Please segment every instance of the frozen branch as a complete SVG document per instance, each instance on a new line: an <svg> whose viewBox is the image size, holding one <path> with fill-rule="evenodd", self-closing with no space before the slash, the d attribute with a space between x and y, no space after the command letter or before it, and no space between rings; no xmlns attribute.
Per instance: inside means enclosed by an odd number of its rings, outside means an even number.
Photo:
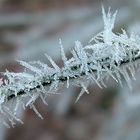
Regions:
<svg viewBox="0 0 140 140"><path fill-rule="evenodd" d="M46 102L45 100L47 95L51 93L56 93L66 82L68 88L70 83L80 86L82 89L77 99L85 93L83 92L89 93L87 89L89 83L93 82L97 84L101 88L106 86L104 82L104 78L110 76L116 81L122 85L122 77L125 79L131 89L131 77L135 78L134 77L136 62L140 57L140 37L132 33L129 37L123 29L121 34L117 33L117 34L113 33L115 19L117 12L111 15L110 8L106 15L104 8L102 8L103 17L104 23L104 30L91 39L90 43L86 46L82 46L82 44L78 41L75 42L75 47L71 52L73 56L69 59L67 59L64 50L63 46L60 39L60 50L63 62L64 62L64 66L60 68L53 60L51 57L46 54L47 59L51 62L52 68L45 64L39 61L35 62L31 62L17 61L22 65L33 73L27 73L26 71L22 73L14 73L6 71L3 75L7 76L7 80L1 81L0 94L0 111L4 116L3 112L7 111L7 107L5 108L7 102L12 99L17 99L26 107L28 106L32 108L41 119L42 117L37 110L34 105L35 100L40 97L45 104ZM11 112L10 116L12 116L14 120L20 121L13 116ZM26 97L26 101L21 101ZM70 81L74 78L74 82ZM17 107L13 111L16 112Z"/></svg>

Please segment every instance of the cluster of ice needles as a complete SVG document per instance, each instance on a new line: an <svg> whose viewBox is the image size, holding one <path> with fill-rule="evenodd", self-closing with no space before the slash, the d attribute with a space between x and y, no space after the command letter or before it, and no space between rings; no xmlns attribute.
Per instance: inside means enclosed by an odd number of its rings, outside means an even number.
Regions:
<svg viewBox="0 0 140 140"><path fill-rule="evenodd" d="M14 73L7 71L2 74L7 77L6 80L0 80L0 117L3 123L9 128L11 124L14 125L16 121L23 123L17 116L17 111L19 106L22 106L24 108L29 107L33 109L40 118L43 118L37 110L34 104L37 98L41 98L46 105L46 96L53 93L57 93L58 89L64 85L68 88L71 83L71 80L73 80L72 84L77 85L81 87L81 91L78 98L84 94L84 92L89 93L87 88L89 83L93 82L97 84L101 88L106 87L104 80L109 77L111 77L122 86L122 78L125 79L131 90L131 77L135 79L134 75L136 67L138 66L138 61L135 61L140 58L140 38L138 35L132 34L130 36L122 29L122 34L118 33L113 33L114 24L117 12L117 11L112 15L109 8L107 14L102 6L102 10L104 25L104 30L91 39L87 46L84 46L78 41L75 42L75 46L71 52L73 56L68 60L65 54L64 49L60 39L60 46L62 59L64 65L60 68L53 60L49 55L45 55L50 62L52 67L39 61L34 62L30 62L18 61L24 67L33 73L26 72L18 73ZM8 105L10 101L14 105Z"/></svg>

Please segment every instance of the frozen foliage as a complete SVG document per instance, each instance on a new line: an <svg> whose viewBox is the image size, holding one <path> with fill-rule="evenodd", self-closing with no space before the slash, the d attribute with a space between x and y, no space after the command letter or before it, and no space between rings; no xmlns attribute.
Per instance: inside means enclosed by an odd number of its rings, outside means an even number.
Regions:
<svg viewBox="0 0 140 140"><path fill-rule="evenodd" d="M5 120L7 119L13 126L15 123L15 121L22 122L17 116L16 113L19 106L23 106L23 108L29 107L32 108L41 119L42 117L35 107L34 104L37 98L41 98L46 105L46 99L47 95L52 94L56 94L59 89L66 85L67 89L70 83L81 87L81 91L76 101L85 93L89 93L87 89L89 83L93 82L97 84L101 88L106 87L105 80L111 77L122 86L122 78L125 79L131 90L131 77L135 79L134 74L135 70L139 63L136 60L140 58L140 37L132 33L129 37L125 31L126 30L122 30L122 34L118 33L113 33L115 19L117 12L111 14L110 10L106 13L102 6L102 10L104 25L104 30L91 39L90 42L87 46L84 46L78 41L75 42L75 47L71 52L73 56L69 59L67 59L64 50L61 40L60 41L60 48L62 59L64 63L63 67L60 68L53 60L49 55L45 54L50 63L53 66L51 67L39 61L35 62L31 62L17 61L24 67L33 72L31 73L26 72L20 73L4 72L3 75L7 77L7 80L0 79L0 108L1 118L3 118L2 122L9 128L9 124ZM9 106L9 101L11 103Z"/></svg>

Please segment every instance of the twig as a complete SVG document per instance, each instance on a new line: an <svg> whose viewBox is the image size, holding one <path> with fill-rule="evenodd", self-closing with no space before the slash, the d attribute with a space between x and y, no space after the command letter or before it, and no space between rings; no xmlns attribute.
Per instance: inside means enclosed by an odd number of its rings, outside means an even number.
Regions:
<svg viewBox="0 0 140 140"><path fill-rule="evenodd" d="M51 93L56 93L65 82L69 88L69 84L77 85L83 87L78 98L84 94L84 92L90 93L87 91L88 83L95 82L100 87L106 87L104 80L105 76L110 76L116 81L122 85L121 80L122 82L122 75L126 81L131 89L130 74L134 77L135 67L135 63L140 57L140 40L139 36L133 34L129 37L123 29L123 34L116 34L112 32L114 25L115 19L117 12L114 14L110 14L110 8L107 14L106 14L103 7L102 9L104 24L104 31L92 39L92 43L84 47L82 45L79 41L76 41L74 49L71 52L73 56L69 59L66 58L63 46L60 39L60 46L61 54L64 65L61 69L55 62L54 62L50 56L46 55L48 59L53 67L49 67L48 65L43 63L39 61L35 62L29 62L29 63L22 61L17 61L22 65L33 72L32 74L26 72L20 73L13 73L7 71L3 74L7 76L8 80L4 80L0 88L0 111L4 113L6 102L12 99L18 98L20 100L28 96L28 100L25 103L21 102L27 106L34 107L34 103L39 96L44 102L47 95ZM69 80L74 79L74 83ZM36 113L39 114L40 113L35 110ZM15 119L16 117L12 118Z"/></svg>

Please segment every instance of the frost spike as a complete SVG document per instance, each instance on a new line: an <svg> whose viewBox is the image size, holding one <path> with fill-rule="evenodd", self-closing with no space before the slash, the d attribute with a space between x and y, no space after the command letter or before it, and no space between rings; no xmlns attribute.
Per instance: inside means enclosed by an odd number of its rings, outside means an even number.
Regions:
<svg viewBox="0 0 140 140"><path fill-rule="evenodd" d="M108 69L108 68L104 66L108 74L118 83L118 81L112 73L112 71Z"/></svg>
<svg viewBox="0 0 140 140"><path fill-rule="evenodd" d="M103 34L104 42L108 44L108 45L112 45L112 41L111 43L112 39L112 33L113 35L112 30L114 28L114 24L117 13L117 10L112 16L110 12L110 7L107 14L106 13L104 8L102 5L102 12L104 24L104 30Z"/></svg>
<svg viewBox="0 0 140 140"><path fill-rule="evenodd" d="M102 34L102 32L99 32L99 33L94 36L94 37L89 40L89 44L90 43L96 40L96 38Z"/></svg>
<svg viewBox="0 0 140 140"><path fill-rule="evenodd" d="M119 72L120 71L116 71L115 73L119 83L122 88L123 88L122 81L121 80L121 76Z"/></svg>
<svg viewBox="0 0 140 140"><path fill-rule="evenodd" d="M31 107L30 108L34 109L33 110L39 118L43 119L42 115L41 115L33 104L29 106Z"/></svg>
<svg viewBox="0 0 140 140"><path fill-rule="evenodd" d="M62 41L63 40L59 39L60 48L62 60L63 60L65 66L67 60L64 50L62 43Z"/></svg>
<svg viewBox="0 0 140 140"><path fill-rule="evenodd" d="M82 88L81 91L78 96L75 102L75 104L78 100L79 102L80 97L86 92L88 95L89 93L89 91L87 89L88 84L86 85L85 86L82 82L81 85Z"/></svg>
<svg viewBox="0 0 140 140"><path fill-rule="evenodd" d="M14 110L14 115L16 115L18 107L20 102L18 98L16 98L16 104Z"/></svg>
<svg viewBox="0 0 140 140"><path fill-rule="evenodd" d="M128 68L131 74L133 79L136 80L135 75L135 69L133 64L132 64L128 66Z"/></svg>
<svg viewBox="0 0 140 140"><path fill-rule="evenodd" d="M102 85L106 88L107 88L107 87L102 78L101 77L100 81Z"/></svg>
<svg viewBox="0 0 140 140"><path fill-rule="evenodd" d="M89 74L89 75L98 86L102 89L103 89L99 82L98 81L93 75L94 74Z"/></svg>
<svg viewBox="0 0 140 140"><path fill-rule="evenodd" d="M69 77L67 75L67 89L69 86Z"/></svg>
<svg viewBox="0 0 140 140"><path fill-rule="evenodd" d="M22 124L23 124L23 121L16 117L9 109L9 107L8 109L5 105L4 108L4 109L6 112L7 113L14 119Z"/></svg>
<svg viewBox="0 0 140 140"><path fill-rule="evenodd" d="M131 80L127 71L124 67L121 71L120 69L120 71L127 83L129 88L131 89L129 90L132 90L131 81Z"/></svg>
<svg viewBox="0 0 140 140"><path fill-rule="evenodd" d="M31 65L26 62L19 60L16 61L18 62L23 66L34 72L38 74L39 74L43 73L37 68Z"/></svg>
<svg viewBox="0 0 140 140"><path fill-rule="evenodd" d="M45 55L52 65L55 69L55 70L59 71L60 69L54 61L49 55L45 54Z"/></svg>
<svg viewBox="0 0 140 140"><path fill-rule="evenodd" d="M40 94L40 97L44 104L47 105L48 105L48 104L45 99L46 98L42 96L44 95Z"/></svg>
<svg viewBox="0 0 140 140"><path fill-rule="evenodd" d="M25 106L26 106L26 107L35 102L35 101L38 97L40 95L37 94L36 96L36 94L32 96L30 94L31 98L28 102L27 102Z"/></svg>

